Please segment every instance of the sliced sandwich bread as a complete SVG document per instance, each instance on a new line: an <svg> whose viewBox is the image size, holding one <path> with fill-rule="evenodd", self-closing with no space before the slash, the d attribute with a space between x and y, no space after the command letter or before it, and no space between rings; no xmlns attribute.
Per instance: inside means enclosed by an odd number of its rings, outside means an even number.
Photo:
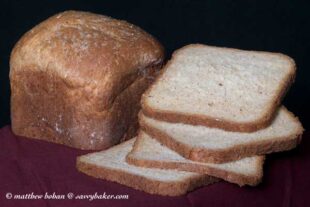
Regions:
<svg viewBox="0 0 310 207"><path fill-rule="evenodd" d="M293 81L295 76L295 63L291 58L285 55L277 53L250 51L209 46L197 44L193 44L184 47L176 51L160 76L144 95L142 99L142 109L144 114L150 117L169 122L180 122L195 125L204 125L210 127L221 128L230 131L252 132L265 127L269 125L273 118L274 114L284 95Z"/></svg>
<svg viewBox="0 0 310 207"><path fill-rule="evenodd" d="M303 132L303 128L297 117L296 117L283 106L278 110L274 120L268 127L251 133L231 132L216 128L212 128L203 126L196 126L180 123L171 123L157 120L146 116L141 113L139 119L141 129L171 149L177 152L184 157L191 160L203 162L218 163L228 162L255 155L261 155L281 151L289 150L295 147L301 140L301 136Z"/></svg>
<svg viewBox="0 0 310 207"><path fill-rule="evenodd" d="M216 164L197 162L186 159L177 153L163 145L142 131L140 131L133 148L131 152L127 156L127 162L138 166L147 167L154 167L164 169L174 169L200 173L206 174L223 179L229 182L237 184L241 186L246 185L256 185L262 180L263 172L263 168L264 156L255 156L242 159L237 161L226 163L220 164Z"/></svg>
<svg viewBox="0 0 310 207"><path fill-rule="evenodd" d="M127 186L153 194L176 196L184 194L189 191L201 186L213 183L218 180L216 178L203 174L194 173L174 170L164 170L152 168L147 168L130 165L125 161L126 155L130 152L135 141L135 138L134 138L104 151L92 153L78 157L77 160L77 169L86 174L94 177L116 182Z"/></svg>

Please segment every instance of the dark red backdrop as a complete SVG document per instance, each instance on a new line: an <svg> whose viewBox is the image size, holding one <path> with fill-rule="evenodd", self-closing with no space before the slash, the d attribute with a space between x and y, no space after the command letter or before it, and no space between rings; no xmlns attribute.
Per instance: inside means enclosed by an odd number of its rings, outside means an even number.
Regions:
<svg viewBox="0 0 310 207"><path fill-rule="evenodd" d="M15 136L11 133L10 125L0 129L0 207L33 206L48 207L52 206L67 207L73 205L77 207L91 206L107 206L111 207L118 206L175 206L179 207L186 206L223 206L238 207L249 206L253 207L258 206L281 206L286 207L291 206L306 207L310 206L310 179L309 175L310 167L310 154L309 150L310 142L310 134L305 132L301 145L296 149L289 152L279 153L267 156L265 166L263 183L256 187L242 187L224 182L220 182L215 184L198 189L186 195L178 197L167 197L151 195L119 184L93 178L78 172L75 168L75 160L77 156L87 153L86 151L77 150L63 146L49 143ZM75 195L82 194L93 194L97 192L99 194L129 194L129 200L96 200L92 201L84 200L71 200L67 199L63 200L22 200L6 199L6 193L19 194L26 194L33 192L36 194L52 193L61 194L66 194L72 191Z"/></svg>

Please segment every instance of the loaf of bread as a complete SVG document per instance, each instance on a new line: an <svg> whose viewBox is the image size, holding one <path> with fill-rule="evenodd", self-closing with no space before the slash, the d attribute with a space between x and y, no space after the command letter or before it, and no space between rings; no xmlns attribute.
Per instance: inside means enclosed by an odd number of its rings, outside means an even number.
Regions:
<svg viewBox="0 0 310 207"><path fill-rule="evenodd" d="M162 47L158 41L138 27L124 21L116 20L112 18L87 12L67 11L54 16L39 24L24 35L18 42L12 51L10 63L11 101L11 112L12 130L17 135L44 140L82 149L105 149L125 139L132 137L136 134L137 125L137 114L140 108L140 96L150 84L161 67L164 53Z"/></svg>

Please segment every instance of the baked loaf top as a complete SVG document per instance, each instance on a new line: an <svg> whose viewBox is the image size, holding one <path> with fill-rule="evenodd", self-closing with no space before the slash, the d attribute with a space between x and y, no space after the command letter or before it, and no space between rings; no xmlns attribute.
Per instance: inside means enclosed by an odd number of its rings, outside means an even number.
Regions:
<svg viewBox="0 0 310 207"><path fill-rule="evenodd" d="M71 88L87 87L96 98L100 97L101 106L103 110L109 108L116 96L133 82L140 73L144 73L144 69L153 65L160 64L163 58L163 49L158 41L138 27L124 21L118 20L105 16L87 12L71 11L67 11L51 17L27 32L16 45L12 51L10 63L11 69L10 73L25 71L45 71L51 74L56 74ZM102 88L105 93L98 96Z"/></svg>

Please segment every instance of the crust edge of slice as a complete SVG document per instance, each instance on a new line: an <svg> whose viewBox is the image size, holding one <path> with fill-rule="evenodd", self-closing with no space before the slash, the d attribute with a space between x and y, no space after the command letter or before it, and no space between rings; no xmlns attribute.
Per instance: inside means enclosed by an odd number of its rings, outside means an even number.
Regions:
<svg viewBox="0 0 310 207"><path fill-rule="evenodd" d="M298 130L293 134L287 137L281 137L281 139L277 138L276 141L265 140L261 141L257 141L250 144L242 144L227 148L228 149L210 149L194 147L188 145L177 141L166 133L149 125L143 121L142 115L140 112L139 116L139 120L140 126L143 131L163 144L169 148L177 152L181 155L186 158L194 161L214 163L223 163L238 160L242 158L251 156L256 155L261 155L268 154L274 152L286 151L294 148L301 142L302 134L304 130L300 124ZM300 123L299 120L299 119L290 112L284 107L283 107L293 120Z"/></svg>
<svg viewBox="0 0 310 207"><path fill-rule="evenodd" d="M233 172L229 172L229 171L209 166L204 166L196 164L181 162L175 162L171 161L167 162L163 162L156 160L152 160L140 158L135 157L135 151L139 149L139 135L131 151L126 157L126 161L131 164L142 167L147 167L165 169L174 169L183 171L194 172L198 173L205 174L215 177L220 178L229 182L237 184L241 186L247 185L254 186L258 185L262 180L263 174L263 165L265 160L265 156L259 156L256 168L258 169L257 174L249 176L243 175Z"/></svg>

